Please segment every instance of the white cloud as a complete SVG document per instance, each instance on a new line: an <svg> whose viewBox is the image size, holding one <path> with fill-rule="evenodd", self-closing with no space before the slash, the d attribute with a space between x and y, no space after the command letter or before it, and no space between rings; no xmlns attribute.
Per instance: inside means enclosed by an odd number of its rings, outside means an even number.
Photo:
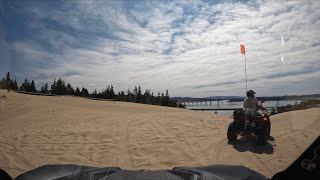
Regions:
<svg viewBox="0 0 320 180"><path fill-rule="evenodd" d="M29 24L31 28L40 30L36 40L12 43L12 48L24 54L26 61L31 59L44 61L48 58L53 66L25 70L38 73L39 82L55 77L63 76L68 82L77 86L90 86L90 90L102 88L108 84L113 83L117 90L125 90L139 84L144 88L149 88L156 92L163 91L168 88L171 95L184 96L242 95L244 90L244 60L239 51L239 43L246 44L249 84L249 88L256 88L260 95L276 95L283 93L319 93L319 80L320 35L318 31L320 27L320 3L316 1L284 1L236 3L232 2L227 2L219 4L209 4L201 1L167 2L152 1L144 4L139 3L125 4L130 2L112 2L99 1L94 3L90 1L67 1L60 9L48 8L43 4L31 7L28 12L34 14L34 20ZM54 21L60 28L45 25L47 19ZM43 43L49 44L52 50L41 47ZM68 11L71 7L75 11Z"/></svg>

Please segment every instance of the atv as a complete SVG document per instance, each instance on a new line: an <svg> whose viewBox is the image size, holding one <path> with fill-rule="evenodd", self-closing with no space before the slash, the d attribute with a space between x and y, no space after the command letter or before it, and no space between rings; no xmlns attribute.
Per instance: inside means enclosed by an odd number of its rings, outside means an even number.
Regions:
<svg viewBox="0 0 320 180"><path fill-rule="evenodd" d="M268 139L270 136L271 126L270 117L267 111L267 109L262 106L263 100L259 108L263 110L262 114L256 112L255 113L253 109L237 109L233 112L233 116L232 116L234 121L229 124L227 135L227 139L231 142L237 140L238 136L238 135L245 136L256 136L257 142L258 144L262 144L262 145L266 144Z"/></svg>

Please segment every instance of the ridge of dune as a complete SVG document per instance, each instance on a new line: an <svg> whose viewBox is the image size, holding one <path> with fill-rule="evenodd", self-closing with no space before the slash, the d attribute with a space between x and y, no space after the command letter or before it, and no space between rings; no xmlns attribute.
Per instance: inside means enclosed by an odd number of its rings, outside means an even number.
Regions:
<svg viewBox="0 0 320 180"><path fill-rule="evenodd" d="M320 123L320 108L288 112L272 116L272 129L271 134L273 138L267 146L257 146L253 140L248 139L229 144L226 138L227 128L232 119L205 112L199 112L183 109L122 102L96 101L77 97L59 96L55 97L47 96L35 96L0 90L0 95L4 94L8 98L0 100L0 168L9 172L12 176L16 176L24 172L45 164L62 163L70 163L105 167L110 166L118 166L124 169L168 169L178 166L201 166L213 164L232 164L243 165L253 169L269 177L290 165L310 144L319 135Z"/></svg>

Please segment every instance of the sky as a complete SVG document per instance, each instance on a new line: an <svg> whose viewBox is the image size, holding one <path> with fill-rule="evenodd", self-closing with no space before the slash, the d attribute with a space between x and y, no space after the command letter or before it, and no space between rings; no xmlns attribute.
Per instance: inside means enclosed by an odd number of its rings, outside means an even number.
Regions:
<svg viewBox="0 0 320 180"><path fill-rule="evenodd" d="M226 95L245 96L245 58L240 52L240 44L246 45L246 57L248 88L256 91L258 96L264 96L320 93L320 1L250 1L207 1L197 0L157 1L129 0L125 1L83 0L54 1L44 0L12 1L0 0L0 76L4 77L8 70L20 85L25 78L34 79L38 89L47 81L50 85L54 78L62 78L73 86L86 87L91 91L104 89L107 85L113 84L116 92L129 89L133 90L135 85L141 85L143 91L147 88L156 93L168 89L170 96L183 96L200 97Z"/></svg>

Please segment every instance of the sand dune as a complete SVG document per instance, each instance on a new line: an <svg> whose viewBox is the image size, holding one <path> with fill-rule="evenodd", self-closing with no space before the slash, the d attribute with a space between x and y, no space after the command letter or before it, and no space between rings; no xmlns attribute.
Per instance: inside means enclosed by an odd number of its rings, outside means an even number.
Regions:
<svg viewBox="0 0 320 180"><path fill-rule="evenodd" d="M272 139L267 146L256 146L253 139L240 140L236 143L228 144L226 137L227 126L232 119L204 112L197 112L181 109L120 102L95 101L76 97L58 97L36 96L8 92L1 90L0 95L5 94L8 99L0 99L0 167L14 176L36 167L46 164L61 163L69 163L99 166L118 166L124 169L165 169L177 166L197 166L221 163L226 164L240 164L253 169L269 177L275 173L284 169L296 159L319 134L320 124L320 108L285 113L272 116Z"/></svg>

